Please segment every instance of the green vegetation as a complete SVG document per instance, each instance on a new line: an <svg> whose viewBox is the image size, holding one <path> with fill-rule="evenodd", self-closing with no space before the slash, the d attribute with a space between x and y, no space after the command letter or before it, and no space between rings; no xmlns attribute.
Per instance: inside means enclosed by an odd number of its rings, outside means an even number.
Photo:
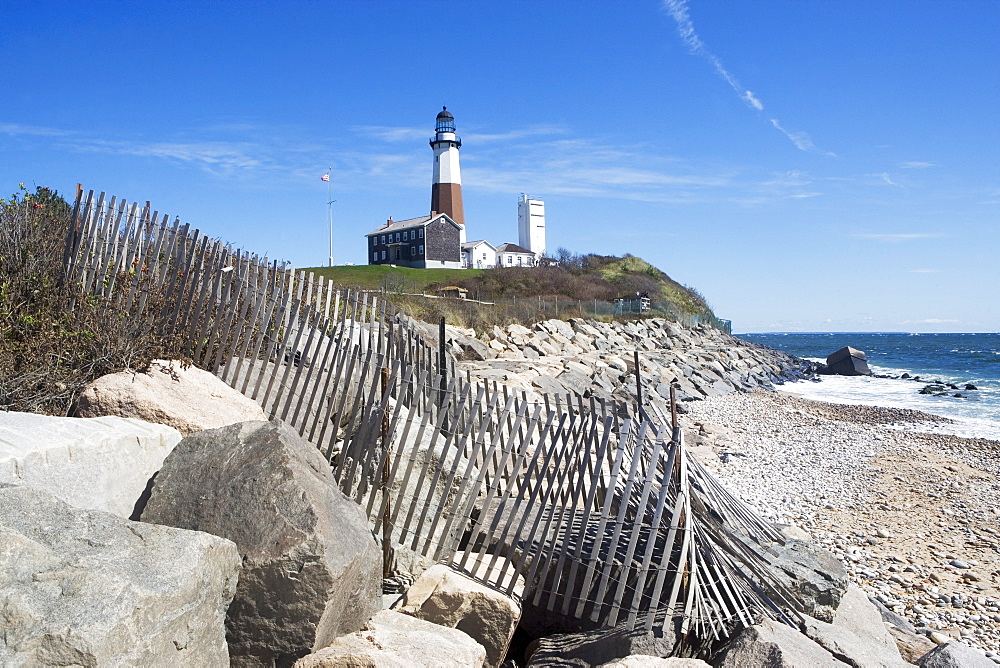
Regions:
<svg viewBox="0 0 1000 668"><path fill-rule="evenodd" d="M39 186L32 194L22 185L9 199L0 199L0 409L66 415L83 386L99 376L129 368L144 368L154 357L179 357L177 340L153 334L151 323L161 308L157 286L144 285L150 296L145 312L129 311L102 297L80 294L76 288L61 283L63 256L72 213L69 205L56 191Z"/></svg>
<svg viewBox="0 0 1000 668"><path fill-rule="evenodd" d="M633 296L637 293L648 295L654 307L646 317L679 316L714 316L705 299L695 290L673 281L667 274L640 258L630 255L620 257L591 254L576 255L559 248L558 261L542 267L500 267L483 270L417 269L376 265L310 269L342 285L383 291L392 302L414 317L433 322L443 315L450 324L475 328L515 322L526 324L553 317L610 317L616 312L611 302L617 297ZM436 295L440 288L453 285L467 289L470 301L422 298L421 294Z"/></svg>
<svg viewBox="0 0 1000 668"><path fill-rule="evenodd" d="M305 270L332 280L335 284L370 289L383 289L387 285L405 287L405 290L391 289L392 293L403 291L421 293L430 290L430 286L441 285L453 285L456 280L473 275L480 275L486 270L430 269L418 269L403 267L394 267L390 265L360 265L354 266L319 267Z"/></svg>

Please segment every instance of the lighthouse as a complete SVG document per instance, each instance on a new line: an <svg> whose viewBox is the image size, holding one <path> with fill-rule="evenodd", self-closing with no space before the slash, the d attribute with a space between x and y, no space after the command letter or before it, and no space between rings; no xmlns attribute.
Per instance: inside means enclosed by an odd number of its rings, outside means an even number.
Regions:
<svg viewBox="0 0 1000 668"><path fill-rule="evenodd" d="M429 141L434 153L433 176L431 202L431 211L435 213L444 213L461 226L464 233L464 215L459 158L459 150L461 146L461 139L456 135L453 115L444 107L436 116L436 134Z"/></svg>

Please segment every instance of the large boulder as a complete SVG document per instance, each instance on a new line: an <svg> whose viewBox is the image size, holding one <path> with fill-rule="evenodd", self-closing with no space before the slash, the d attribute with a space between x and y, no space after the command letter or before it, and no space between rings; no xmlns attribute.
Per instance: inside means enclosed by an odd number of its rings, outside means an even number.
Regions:
<svg viewBox="0 0 1000 668"><path fill-rule="evenodd" d="M834 615L832 623L826 623L807 617L804 626L806 635L834 655L856 666L887 668L901 668L906 665L893 638L882 621L879 611L856 585L850 585Z"/></svg>
<svg viewBox="0 0 1000 668"><path fill-rule="evenodd" d="M926 654L917 661L917 665L921 668L996 668L996 664L980 652L958 641L949 641L938 646Z"/></svg>
<svg viewBox="0 0 1000 668"><path fill-rule="evenodd" d="M67 503L82 508L107 511L125 518L131 517L137 502L166 457L182 437L171 427L116 417L88 418L70 418L11 412L0 412L0 483L25 485L46 490Z"/></svg>
<svg viewBox="0 0 1000 668"><path fill-rule="evenodd" d="M383 610L375 615L361 631L337 638L326 647L297 661L294 666L299 668L478 668L484 665L486 650L474 640L462 632L390 610Z"/></svg>
<svg viewBox="0 0 1000 668"><path fill-rule="evenodd" d="M794 539L787 539L784 544L776 543L761 546L749 540L745 543L757 552L762 559L769 564L771 571L784 586L793 593L800 606L800 611L821 621L831 623L849 583L847 573L841 561L828 551L810 542ZM781 599L780 592L773 592L777 598Z"/></svg>
<svg viewBox="0 0 1000 668"><path fill-rule="evenodd" d="M205 429L215 428L239 422L263 420L267 418L258 404L227 385L211 373L192 366L185 367L178 361L154 360L146 371L125 371L100 377L86 387L77 401L76 414L81 417L113 415L136 418L150 422L169 425L186 435Z"/></svg>
<svg viewBox="0 0 1000 668"><path fill-rule="evenodd" d="M226 610L234 595L240 562L234 543L208 534L128 521L112 514L72 507L44 491L22 486L0 485L0 666L224 666L229 663L224 624Z"/></svg>
<svg viewBox="0 0 1000 668"><path fill-rule="evenodd" d="M731 642L720 659L712 663L719 668L746 668L754 666L766 666L770 668L844 668L851 665L838 660L825 649L792 627L765 618L761 623L745 629Z"/></svg>
<svg viewBox="0 0 1000 668"><path fill-rule="evenodd" d="M358 630L381 605L382 556L360 508L339 491L324 456L287 426L276 422L248 422L200 432L182 440L164 463L142 516L142 521L208 532L235 541L243 561L243 573L226 621L233 665L287 664L330 643L334 638Z"/></svg>
<svg viewBox="0 0 1000 668"><path fill-rule="evenodd" d="M487 587L445 565L435 565L423 573L412 585L407 592L398 611L439 625L460 630L485 647L487 656L485 665L494 668L501 664L509 646L520 617L520 607L518 603L501 593ZM523 592L523 579L519 586Z"/></svg>

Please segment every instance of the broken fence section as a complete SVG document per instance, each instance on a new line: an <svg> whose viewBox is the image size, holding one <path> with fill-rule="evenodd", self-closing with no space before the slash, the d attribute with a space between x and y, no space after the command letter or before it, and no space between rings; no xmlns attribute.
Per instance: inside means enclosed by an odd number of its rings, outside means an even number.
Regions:
<svg viewBox="0 0 1000 668"><path fill-rule="evenodd" d="M767 544L781 539L685 452L682 433L668 418L625 405L570 395L531 401L525 393L496 383L471 383L455 373L455 358L441 352L423 329L374 293L336 287L325 279L210 239L149 207L80 190L65 252L65 277L83 293L127 304L157 332L180 333L193 362L260 403L270 416L289 423L328 457L343 492L363 506L377 536L389 536L398 562L406 558L448 563L489 585L554 614L632 629L679 621L681 633L707 644L762 615L789 621L797 604L743 541ZM160 306L149 312L151 294Z"/></svg>

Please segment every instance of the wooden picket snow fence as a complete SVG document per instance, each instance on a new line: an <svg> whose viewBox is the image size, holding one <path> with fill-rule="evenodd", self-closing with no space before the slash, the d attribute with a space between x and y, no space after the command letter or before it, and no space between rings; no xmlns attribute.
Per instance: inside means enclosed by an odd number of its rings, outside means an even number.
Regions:
<svg viewBox="0 0 1000 668"><path fill-rule="evenodd" d="M781 536L731 495L684 450L682 432L665 416L632 406L569 395L531 402L526 394L498 384L473 383L455 373L455 358L440 352L426 330L373 293L337 287L322 278L211 239L146 207L79 191L66 248L64 277L86 293L140 308L155 287L164 304L151 327L181 333L193 362L260 403L271 417L285 421L325 454L344 493L364 507L376 536L388 536L395 550L451 565L489 585L555 615L633 629L675 623L692 644L713 642L759 616L795 621L795 602L744 541L777 542Z"/></svg>

